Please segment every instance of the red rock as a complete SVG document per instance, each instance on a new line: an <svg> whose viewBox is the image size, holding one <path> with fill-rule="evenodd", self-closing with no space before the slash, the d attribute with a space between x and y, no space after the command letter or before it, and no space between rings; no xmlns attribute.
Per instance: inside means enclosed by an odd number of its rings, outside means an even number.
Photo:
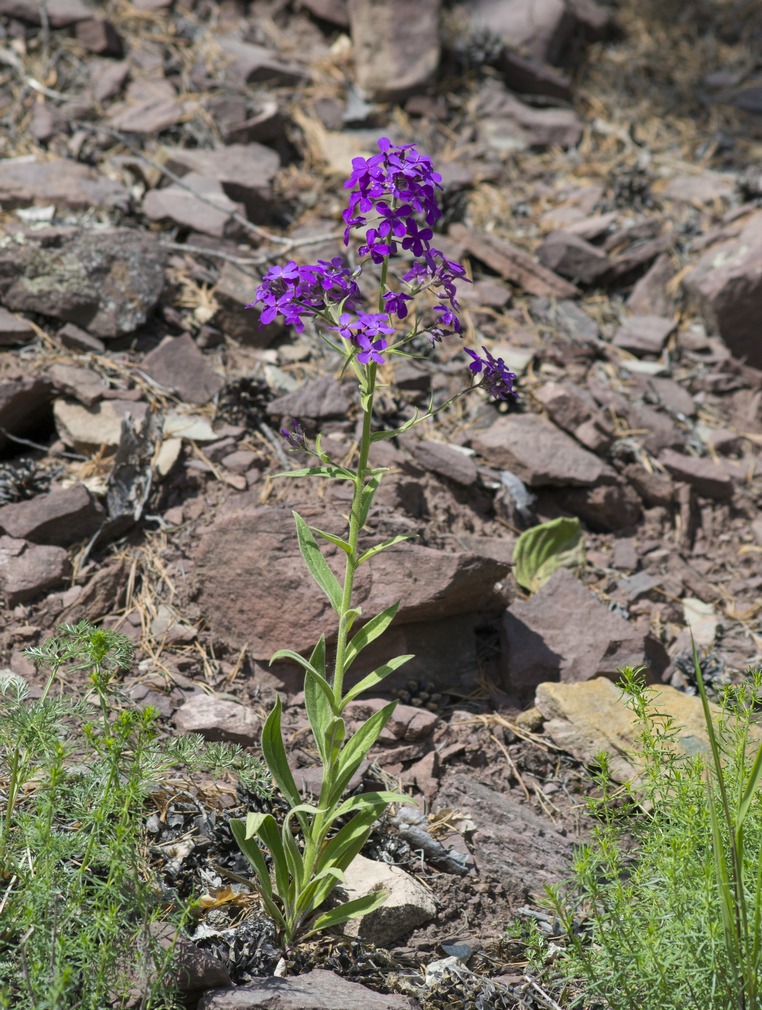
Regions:
<svg viewBox="0 0 762 1010"><path fill-rule="evenodd" d="M557 505L582 519L588 528L597 532L612 532L633 526L641 517L640 501L635 491L620 481L612 482L591 487L567 489L556 496Z"/></svg>
<svg viewBox="0 0 762 1010"><path fill-rule="evenodd" d="M32 600L59 584L70 573L70 565L66 551L62 547L30 544L22 540L0 535L0 595L9 607Z"/></svg>
<svg viewBox="0 0 762 1010"><path fill-rule="evenodd" d="M98 373L88 368L69 364L57 363L50 368L49 376L57 392L68 396L89 407L95 405L109 388Z"/></svg>
<svg viewBox="0 0 762 1010"><path fill-rule="evenodd" d="M527 52L532 56L547 63L557 63L574 32L576 21L573 9L563 0L474 0L469 6L470 19L475 28L487 27L493 32L503 37L508 45Z"/></svg>
<svg viewBox="0 0 762 1010"><path fill-rule="evenodd" d="M57 546L67 546L92 536L101 526L105 518L105 511L83 484L76 484L68 488L54 490L48 493L40 494L29 500L10 504L0 507L0 531L19 540L26 540L39 544L49 544Z"/></svg>
<svg viewBox="0 0 762 1010"><path fill-rule="evenodd" d="M253 656L267 661L276 649L286 647L299 650L312 647L322 631L336 633L328 600L313 589L295 540L292 517L286 509L268 505L232 511L218 519L200 541L195 559L195 581L201 607L214 634L229 642L249 642ZM402 600L393 629L412 623L446 621L464 615L494 611L501 607L501 592L494 587L507 574L508 566L492 559L462 552L443 552L412 543L380 554L358 571L355 600L368 616ZM335 511L306 506L299 508L306 521L324 529L335 527ZM325 552L330 563L340 564L333 550Z"/></svg>
<svg viewBox="0 0 762 1010"><path fill-rule="evenodd" d="M187 149L173 148L167 149L167 168L181 176L191 172L215 180L221 184L226 195L234 202L244 204L251 220L260 220L267 217L272 196L271 185L280 165L280 158L274 150L257 143L244 144L233 144L217 149Z"/></svg>
<svg viewBox="0 0 762 1010"><path fill-rule="evenodd" d="M166 389L172 391L187 403L205 404L220 392L225 380L215 372L188 333L176 338L168 337L155 349L145 356L142 367L152 378Z"/></svg>
<svg viewBox="0 0 762 1010"><path fill-rule="evenodd" d="M328 971L320 969L314 969L298 976L286 978L273 977L259 979L253 982L231 988L222 988L205 992L198 1004L198 1010L359 1010L418 1010L418 1002L406 996L382 994L369 989L358 983L348 981Z"/></svg>
<svg viewBox="0 0 762 1010"><path fill-rule="evenodd" d="M234 36L217 36L216 41L228 59L224 72L224 78L228 83L237 85L268 82L271 86L291 86L300 84L310 76L307 69L299 63L287 61L265 47L242 41Z"/></svg>
<svg viewBox="0 0 762 1010"><path fill-rule="evenodd" d="M81 21L76 26L76 38L80 45L93 54L121 58L124 51L122 40L114 25L110 21L98 18Z"/></svg>
<svg viewBox="0 0 762 1010"><path fill-rule="evenodd" d="M35 338L36 332L29 322L0 307L0 346L6 346L25 343Z"/></svg>
<svg viewBox="0 0 762 1010"><path fill-rule="evenodd" d="M543 264L574 283L592 285L610 269L610 263L605 253L579 236L560 230L554 230L545 239L537 250L538 257Z"/></svg>
<svg viewBox="0 0 762 1010"><path fill-rule="evenodd" d="M734 355L756 368L762 368L762 342L759 338L759 320L762 316L762 211L756 211L749 216L737 237L713 244L704 253L697 264L684 278L683 285L690 299L702 314L707 325L720 334Z"/></svg>
<svg viewBox="0 0 762 1010"><path fill-rule="evenodd" d="M636 463L626 465L623 471L623 475L647 507L660 506L668 506L674 499L675 491L674 485L670 478L648 470Z"/></svg>
<svg viewBox="0 0 762 1010"><path fill-rule="evenodd" d="M196 107L195 103L182 101L174 95L170 97L150 97L134 103L124 102L111 106L108 113L108 121L113 128L125 132L147 136L159 133L185 120Z"/></svg>
<svg viewBox="0 0 762 1010"><path fill-rule="evenodd" d="M130 72L130 65L128 61L115 62L111 60L94 61L90 69L92 89L95 98L102 103L114 98L121 93Z"/></svg>
<svg viewBox="0 0 762 1010"><path fill-rule="evenodd" d="M487 429L474 431L471 437L471 445L491 466L513 472L530 487L588 485L596 483L609 472L604 463L541 415L502 415Z"/></svg>
<svg viewBox="0 0 762 1010"><path fill-rule="evenodd" d="M263 720L261 715L252 708L199 692L193 695L175 711L174 720L177 730L182 733L200 733L207 741L226 741L244 746L256 745L259 741Z"/></svg>
<svg viewBox="0 0 762 1010"><path fill-rule="evenodd" d="M664 254L656 258L649 269L638 282L633 289L627 301L627 307L637 315L653 315L665 317L671 316L675 310L675 300L666 288L669 283L675 275L670 258Z"/></svg>
<svg viewBox="0 0 762 1010"><path fill-rule="evenodd" d="M105 349L105 344L99 339L89 334L72 323L67 323L57 332L57 337L63 346L75 350L98 353L102 353Z"/></svg>
<svg viewBox="0 0 762 1010"><path fill-rule="evenodd" d="M63 158L42 162L26 157L0 160L0 203L5 209L53 204L74 209L86 209L96 206L127 211L129 204L129 192L125 187L101 174L95 169L84 164Z"/></svg>
<svg viewBox="0 0 762 1010"><path fill-rule="evenodd" d="M438 67L440 56L440 0L417 0L412 18L408 0L349 0L348 7L351 35L354 53L356 81L362 91L373 101L398 101L429 86Z"/></svg>
<svg viewBox="0 0 762 1010"><path fill-rule="evenodd" d="M192 173L183 179L184 186L174 185L149 191L143 199L142 210L151 221L169 221L183 228L220 238L234 238L241 235L242 225L234 219L233 214L245 216L245 206L233 201L225 194L220 182ZM212 207L208 201L213 201Z"/></svg>
<svg viewBox="0 0 762 1010"><path fill-rule="evenodd" d="M231 262L225 262L220 273L214 292L217 308L212 319L213 324L227 336L251 347L264 348L283 332L283 327L277 321L264 326L260 325L259 312L253 309L246 310L245 306L252 301L257 284L254 278Z"/></svg>
<svg viewBox="0 0 762 1010"><path fill-rule="evenodd" d="M533 58L521 54L506 46L498 58L496 64L502 75L504 83L512 91L519 94L542 95L568 102L572 101L571 79L568 75Z"/></svg>
<svg viewBox="0 0 762 1010"><path fill-rule="evenodd" d="M80 21L92 18L96 8L82 0L45 0L45 8L48 24L53 28L63 28L75 24ZM0 0L0 15L18 19L38 26L42 24L41 10L39 0Z"/></svg>
<svg viewBox="0 0 762 1010"><path fill-rule="evenodd" d="M409 447L417 462L425 469L437 474L466 487L471 487L475 485L478 475L478 469L470 456L457 448L443 443L424 440L418 441L410 441Z"/></svg>
<svg viewBox="0 0 762 1010"><path fill-rule="evenodd" d="M726 500L732 498L733 488L732 481L723 468L709 459L686 455L667 449L658 457L670 474L678 480L687 482L699 495L719 500Z"/></svg>
<svg viewBox="0 0 762 1010"><path fill-rule="evenodd" d="M348 0L300 0L300 5L318 18L343 29L349 29Z"/></svg>
<svg viewBox="0 0 762 1010"><path fill-rule="evenodd" d="M480 138L497 151L509 153L530 148L540 149L557 146L564 148L575 147L582 137L583 123L572 108L538 107L524 103L505 90L487 86L472 104L472 113L475 118Z"/></svg>
<svg viewBox="0 0 762 1010"><path fill-rule="evenodd" d="M616 333L612 342L614 346L620 347L638 356L647 354L657 356L662 352L667 339L676 327L676 320L649 315L643 316L635 315L623 323Z"/></svg>
<svg viewBox="0 0 762 1010"><path fill-rule="evenodd" d="M603 676L615 679L620 667L646 665L651 680L658 680L669 661L665 650L654 637L611 611L567 569L559 569L547 584L527 601L516 601L504 614L501 625L501 641L503 657L503 674L506 687L522 692L530 692L540 683L549 680L570 682Z"/></svg>
<svg viewBox="0 0 762 1010"><path fill-rule="evenodd" d="M344 419L348 416L352 402L346 385L339 382L331 375L325 375L308 381L292 392L271 400L267 408L270 417L283 419L290 425L291 417L306 418L316 421L323 421L334 418Z"/></svg>

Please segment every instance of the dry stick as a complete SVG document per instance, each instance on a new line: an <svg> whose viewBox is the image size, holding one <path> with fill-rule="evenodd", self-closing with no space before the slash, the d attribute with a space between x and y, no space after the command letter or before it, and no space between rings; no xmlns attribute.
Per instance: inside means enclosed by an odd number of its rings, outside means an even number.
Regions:
<svg viewBox="0 0 762 1010"><path fill-rule="evenodd" d="M559 1004L552 999L537 983L528 976L524 975L525 978L529 984L538 994L545 1003L554 1010L562 1010Z"/></svg>
<svg viewBox="0 0 762 1010"><path fill-rule="evenodd" d="M531 802L531 796L525 783L507 749L499 739L494 734L490 733L490 737L503 753L513 773L521 787L527 799Z"/></svg>

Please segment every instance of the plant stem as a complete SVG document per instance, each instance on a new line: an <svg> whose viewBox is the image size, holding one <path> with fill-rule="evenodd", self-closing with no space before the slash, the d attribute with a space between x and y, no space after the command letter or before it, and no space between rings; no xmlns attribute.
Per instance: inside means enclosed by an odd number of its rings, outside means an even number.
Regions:
<svg viewBox="0 0 762 1010"><path fill-rule="evenodd" d="M361 525L362 500L366 485L371 433L371 420L376 374L376 365L371 363L368 367L366 394L363 400L363 424L359 452L359 458L354 483L354 491L350 514L348 541L351 549L347 554L336 650L334 674L332 686L337 705L341 703L343 692L344 665L348 634L350 629L350 615L355 573L357 569L359 556L357 548Z"/></svg>

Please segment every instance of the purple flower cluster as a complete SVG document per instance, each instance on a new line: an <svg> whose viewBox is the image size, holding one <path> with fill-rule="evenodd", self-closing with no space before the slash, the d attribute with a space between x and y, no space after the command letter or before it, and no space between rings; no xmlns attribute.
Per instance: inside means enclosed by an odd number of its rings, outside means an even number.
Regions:
<svg viewBox="0 0 762 1010"><path fill-rule="evenodd" d="M344 303L351 310L360 293L353 275L338 255L329 261L319 260L317 264L301 266L291 260L284 267L275 266L269 269L257 290L255 300L245 307L254 307L261 303L260 327L271 322L280 314L286 326L293 326L300 334L304 329L304 317L314 316L324 309L326 302Z"/></svg>
<svg viewBox="0 0 762 1010"><path fill-rule="evenodd" d="M331 328L343 338L351 342L358 349L357 360L364 365L372 363L383 364L385 360L381 352L387 348L388 343L385 337L396 333L387 313L366 313L359 311L356 320L348 313L343 313L339 319L339 325Z"/></svg>
<svg viewBox="0 0 762 1010"><path fill-rule="evenodd" d="M255 300L246 307L261 306L260 326L281 316L285 324L303 333L306 318L320 315L334 332L351 345L358 363L368 366L385 363L384 355L395 335L395 322L408 318L410 302L423 291L433 294L435 303L428 318L420 319L398 343L410 341L419 333L427 333L433 344L450 334L462 335L456 284L467 280L463 266L432 246L433 227L442 214L436 198L442 181L428 157L420 154L414 145L395 146L385 137L378 141L379 153L369 158L353 158L351 176L343 186L350 191L348 205L343 213L345 246L354 228L366 229L357 254L381 265L401 249L410 255L401 279L405 290L383 290L378 312L360 311L361 295L356 279L360 271L352 272L340 257L300 267L295 261L269 269L256 292ZM517 395L512 387L516 376L506 368L504 361L483 348L484 355L466 348L471 358L470 371L481 379L476 384L500 400ZM295 420L293 430L283 429L282 434L294 449L304 446L304 434Z"/></svg>
<svg viewBox="0 0 762 1010"><path fill-rule="evenodd" d="M380 153L368 159L357 157L352 161L353 171L343 188L351 190L349 205L342 215L345 223L344 242L348 246L351 229L367 225L367 215L375 209L379 221L365 232L365 243L358 251L360 256L369 255L375 264L397 252L397 243L417 257L428 250L433 236L432 227L442 214L436 199L436 189L441 189L441 176L433 170L431 160L417 151L414 145L395 146L385 137L377 141ZM426 227L420 227L414 215L423 215Z"/></svg>
<svg viewBox="0 0 762 1010"><path fill-rule="evenodd" d="M517 376L509 371L502 358L496 358L483 346L484 358L472 349L465 348L466 353L473 359L469 367L474 376L479 375L483 376L478 384L492 396L500 400L507 400L508 396L519 397L512 386Z"/></svg>

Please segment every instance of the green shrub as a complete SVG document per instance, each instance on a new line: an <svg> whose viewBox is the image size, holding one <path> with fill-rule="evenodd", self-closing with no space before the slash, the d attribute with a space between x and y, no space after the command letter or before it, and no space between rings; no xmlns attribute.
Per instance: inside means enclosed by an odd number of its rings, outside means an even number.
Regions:
<svg viewBox="0 0 762 1010"><path fill-rule="evenodd" d="M155 709L138 709L119 694L114 676L131 662L132 650L125 636L84 623L62 627L43 647L29 651L38 666L50 671L41 699L32 701L24 679L6 672L0 679L0 1007L9 1010L94 1010L125 1005L137 985L146 992L142 1010L167 1010L178 1005L168 982L172 952L154 940L152 924L168 919L178 930L186 911L167 902L153 881L146 860L146 802L163 775L177 766L242 768L255 781L263 782L260 763L245 759L237 748L206 744L198 737L161 739ZM93 690L80 699L51 692L59 673L85 670Z"/></svg>
<svg viewBox="0 0 762 1010"><path fill-rule="evenodd" d="M642 779L636 786L617 787L610 778L605 754L600 756L599 782L602 795L590 806L596 822L592 842L577 850L571 882L549 890L550 905L562 921L568 945L553 967L568 980L579 979L584 993L575 1006L602 1006L622 1010L760 1010L762 837L762 796L758 787L760 768L759 747L752 742L754 712L762 695L762 671L756 670L738 687L728 689L721 699L721 716L711 729L717 744L715 752L686 757L669 746L677 727L654 707L652 694L633 671L625 671L624 684L629 704L639 719L644 757Z"/></svg>

